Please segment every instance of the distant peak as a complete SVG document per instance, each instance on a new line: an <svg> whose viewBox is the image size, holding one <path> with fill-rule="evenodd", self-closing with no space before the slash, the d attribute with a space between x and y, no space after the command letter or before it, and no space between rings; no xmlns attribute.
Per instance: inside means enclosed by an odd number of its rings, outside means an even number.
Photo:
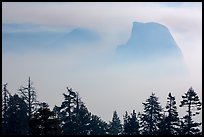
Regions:
<svg viewBox="0 0 204 137"><path fill-rule="evenodd" d="M134 57L137 56L137 58L142 58L163 57L168 55L169 56L182 56L182 54L179 48L176 43L167 27L159 23L155 22L144 22L146 23L140 22L133 22L132 32L129 39L125 45L119 47L119 53Z"/></svg>
<svg viewBox="0 0 204 137"><path fill-rule="evenodd" d="M138 22L134 21L133 24L133 28L141 27L145 26L145 27L149 26L150 27L161 27L165 29L169 29L167 27L159 23L155 22Z"/></svg>
<svg viewBox="0 0 204 137"><path fill-rule="evenodd" d="M143 25L152 24L162 25L162 24L155 22L139 22L135 21L134 20L133 25L139 25L137 24L141 25L139 24Z"/></svg>

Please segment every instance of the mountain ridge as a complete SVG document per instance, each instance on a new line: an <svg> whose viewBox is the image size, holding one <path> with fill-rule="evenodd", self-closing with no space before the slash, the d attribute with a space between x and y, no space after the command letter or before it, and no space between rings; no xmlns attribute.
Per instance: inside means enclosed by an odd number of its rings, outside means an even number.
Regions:
<svg viewBox="0 0 204 137"><path fill-rule="evenodd" d="M135 57L137 58L150 57L150 58L155 57L172 56L177 56L181 58L182 58L182 53L176 42L167 27L161 24L153 22L142 23L140 22L133 22L133 25L131 35L126 44L122 45L120 45L117 49L117 53L121 55Z"/></svg>

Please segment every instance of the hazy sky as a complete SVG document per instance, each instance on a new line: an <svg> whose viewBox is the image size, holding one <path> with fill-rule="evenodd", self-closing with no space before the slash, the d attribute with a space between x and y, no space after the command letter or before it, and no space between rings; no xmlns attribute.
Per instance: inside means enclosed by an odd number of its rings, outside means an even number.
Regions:
<svg viewBox="0 0 204 137"><path fill-rule="evenodd" d="M69 31L77 27L86 28L93 30L100 34L102 41L99 45L92 45L80 47L72 47L66 50L46 52L47 51L39 51L3 52L2 61L2 84L7 82L10 93L16 93L18 88L22 85L26 85L30 75L38 94L38 100L47 102L52 107L56 105L60 106L63 99L62 93L66 92L66 86L71 87L79 93L88 108L91 112L100 116L107 121L111 120L113 111L118 111L121 119L126 110L130 113L134 108L138 113L143 110L142 104L154 91L161 101L163 108L166 103L166 98L169 92L176 96L177 104L178 105L182 95L192 86L202 100L202 7L202 3L155 3L144 3L140 2L134 3L83 3L65 2L57 3L9 3L2 3L2 25L9 24L20 24L20 28L3 28L3 32L11 31L12 32L33 32L50 31L54 32ZM171 76L167 74L159 76L153 74L151 70L140 74L136 72L136 66L131 64L123 65L112 65L110 59L114 54L116 47L127 42L131 34L132 24L134 21L145 22L157 22L166 26L170 31L182 52L190 75L182 77L175 75Z"/></svg>

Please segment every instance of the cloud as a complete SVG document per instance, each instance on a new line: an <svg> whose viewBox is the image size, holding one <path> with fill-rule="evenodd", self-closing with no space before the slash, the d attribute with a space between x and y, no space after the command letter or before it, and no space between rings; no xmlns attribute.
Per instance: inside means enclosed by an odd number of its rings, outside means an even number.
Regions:
<svg viewBox="0 0 204 137"><path fill-rule="evenodd" d="M178 22L182 20L188 25L190 30L192 25L191 22L197 22L197 19L200 19L202 8L200 3L193 3L189 4L183 3L178 4L162 3L133 3L129 2L125 3L119 3L121 2L117 3L3 3L3 7L2 14L3 23L7 22L26 23L30 23L39 24L47 26L62 26L70 28L77 27L81 27L90 28L94 29L103 34L107 39L110 37L117 39L118 36L121 40L114 43L119 43L124 42L128 38L132 25L132 21L142 21L147 22L152 21L156 21L167 26L168 27L177 29L180 31L182 31L183 22ZM169 6L167 5L178 5L176 6ZM176 26L180 25L180 27Z"/></svg>

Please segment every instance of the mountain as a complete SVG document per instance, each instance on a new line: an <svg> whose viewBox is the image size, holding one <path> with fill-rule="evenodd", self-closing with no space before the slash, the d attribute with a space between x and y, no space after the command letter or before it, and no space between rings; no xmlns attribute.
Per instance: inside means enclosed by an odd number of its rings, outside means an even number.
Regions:
<svg viewBox="0 0 204 137"><path fill-rule="evenodd" d="M75 45L79 45L79 44L81 45L92 44L96 43L100 41L100 36L95 32L91 30L83 28L78 28L74 29L70 32L66 34L55 42L60 45L70 45L68 44Z"/></svg>
<svg viewBox="0 0 204 137"><path fill-rule="evenodd" d="M175 57L182 58L182 53L171 34L167 27L158 23L150 22L149 23L133 22L133 25L131 35L129 39L126 44L122 45L120 45L117 49L117 53L125 58L132 58L136 59L140 58L144 58L151 59L149 58L168 57Z"/></svg>
<svg viewBox="0 0 204 137"><path fill-rule="evenodd" d="M100 41L100 36L95 32L91 30L82 28L77 28L70 31L62 30L55 30L55 31L38 27L38 26L15 24L3 24L2 27L2 50L5 52L12 52L43 51L48 51L59 50L63 49L67 47L76 46L82 46L87 45L94 44Z"/></svg>
<svg viewBox="0 0 204 137"><path fill-rule="evenodd" d="M129 39L126 43L126 44L118 46L116 50L117 60L117 62L122 63L131 63L135 65L136 65L137 70L141 70L141 72L152 72L152 71L156 74L168 74L166 73L173 74L186 74L187 70L183 56L181 51L171 34L167 27L158 23L151 22L145 23L137 22L133 22L133 25L131 35Z"/></svg>

